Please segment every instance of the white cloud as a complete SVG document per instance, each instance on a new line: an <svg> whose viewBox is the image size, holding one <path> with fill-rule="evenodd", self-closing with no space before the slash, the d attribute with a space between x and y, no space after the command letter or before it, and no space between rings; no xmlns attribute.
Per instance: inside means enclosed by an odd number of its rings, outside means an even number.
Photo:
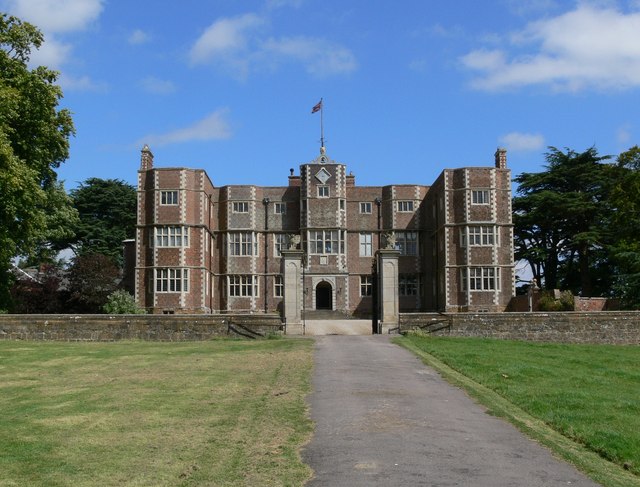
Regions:
<svg viewBox="0 0 640 487"><path fill-rule="evenodd" d="M136 29L129 35L128 39L128 43L132 45L136 45L143 44L150 41L151 37L148 33L140 29Z"/></svg>
<svg viewBox="0 0 640 487"><path fill-rule="evenodd" d="M616 134L616 139L619 144L628 144L632 138L631 131L631 127L629 124L625 124L617 129Z"/></svg>
<svg viewBox="0 0 640 487"><path fill-rule="evenodd" d="M178 129L160 135L152 134L148 135L139 140L136 144L138 146L145 144L162 146L167 145L195 141L202 141L226 139L232 137L232 132L229 124L226 118L228 114L228 109L223 108L216 111L187 127Z"/></svg>
<svg viewBox="0 0 640 487"><path fill-rule="evenodd" d="M509 151L520 152L536 151L542 149L545 143L544 138L541 134L531 134L515 132L512 132L499 137L499 142L506 147Z"/></svg>
<svg viewBox="0 0 640 487"><path fill-rule="evenodd" d="M71 32L85 29L89 24L98 18L103 8L103 0L8 0L3 3L11 13L35 25L45 33L60 33Z"/></svg>
<svg viewBox="0 0 640 487"><path fill-rule="evenodd" d="M298 36L290 37L266 38L261 35L263 30L269 23L268 18L249 13L241 16L219 19L212 23L196 41L189 52L189 58L192 65L205 64L213 64L228 70L236 77L246 78L251 71L263 69L275 69L280 64L291 61L302 64L307 72L315 76L322 76L346 73L356 70L357 64L354 55L349 49L321 38Z"/></svg>
<svg viewBox="0 0 640 487"><path fill-rule="evenodd" d="M519 0L505 0L506 7L512 12L517 15L524 16L530 15L534 13L547 12L556 8L559 4L554 0L529 0L525 1Z"/></svg>
<svg viewBox="0 0 640 487"><path fill-rule="evenodd" d="M66 90L81 91L99 93L104 93L108 91L108 84L101 82L96 82L88 76L75 77L64 73L62 73L59 78L59 82L63 89Z"/></svg>
<svg viewBox="0 0 640 487"><path fill-rule="evenodd" d="M84 30L98 19L103 9L104 0L0 0L0 8L4 8L7 12L33 24L41 30L44 35L44 41L40 48L31 52L30 65L35 66L42 65L62 72L59 81L62 87L69 90L103 92L107 90L106 84L93 82L88 76L81 76L77 77L67 73L64 67L72 57L73 47L71 43L64 40L65 34Z"/></svg>
<svg viewBox="0 0 640 487"><path fill-rule="evenodd" d="M589 88L602 89L622 89L640 86L640 13L624 14L612 8L599 8L583 3L575 9L559 16L531 23L522 31L511 36L505 49L497 50L474 50L461 58L462 66L482 73L471 82L473 87L484 90L498 90L535 84L551 86L554 90L577 91Z"/></svg>
<svg viewBox="0 0 640 487"><path fill-rule="evenodd" d="M39 49L31 51L30 64L34 66L46 66L52 69L60 70L63 65L69 58L73 48L71 44L60 41L49 35Z"/></svg>
<svg viewBox="0 0 640 487"><path fill-rule="evenodd" d="M353 72L357 66L354 54L348 49L321 39L302 37L270 39L265 42L264 49L268 56L278 56L283 60L291 59L301 62L310 74L321 76Z"/></svg>
<svg viewBox="0 0 640 487"><path fill-rule="evenodd" d="M412 71L423 73L427 71L427 67L428 65L426 60L424 59L414 59L408 64L408 68Z"/></svg>
<svg viewBox="0 0 640 487"><path fill-rule="evenodd" d="M163 95L172 93L176 91L175 84L171 81L167 80L163 80L152 76L149 76L140 81L140 84L144 90L150 93Z"/></svg>
<svg viewBox="0 0 640 487"><path fill-rule="evenodd" d="M211 24L198 39L190 51L190 59L193 64L198 64L205 63L219 56L229 56L245 50L249 42L251 32L264 23L264 19L254 14L250 13L237 17L220 19Z"/></svg>
<svg viewBox="0 0 640 487"><path fill-rule="evenodd" d="M267 0L267 7L272 9L279 8L287 7L298 8L303 4L303 0Z"/></svg>

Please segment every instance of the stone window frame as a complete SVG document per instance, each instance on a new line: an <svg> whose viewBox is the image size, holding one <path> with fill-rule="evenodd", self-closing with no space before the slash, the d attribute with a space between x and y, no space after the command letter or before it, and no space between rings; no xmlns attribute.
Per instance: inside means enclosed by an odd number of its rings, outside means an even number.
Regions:
<svg viewBox="0 0 640 487"><path fill-rule="evenodd" d="M289 243L289 238L288 234L284 233L274 233L274 257L281 257L281 250L287 250Z"/></svg>
<svg viewBox="0 0 640 487"><path fill-rule="evenodd" d="M317 196L320 198L329 198L330 196L330 187L327 185L318 185L317 188Z"/></svg>
<svg viewBox="0 0 640 487"><path fill-rule="evenodd" d="M255 297L259 296L259 285L257 276L250 274L236 274L227 276L227 297Z"/></svg>
<svg viewBox="0 0 640 487"><path fill-rule="evenodd" d="M468 268L461 269L461 285L462 291L500 291L500 268L496 267L470 267Z"/></svg>
<svg viewBox="0 0 640 487"><path fill-rule="evenodd" d="M284 279L282 275L276 275L274 276L273 287L273 293L274 297L279 298L283 298L284 296Z"/></svg>
<svg viewBox="0 0 640 487"><path fill-rule="evenodd" d="M373 254L373 234L370 232L359 232L359 257L371 257Z"/></svg>
<svg viewBox="0 0 640 487"><path fill-rule="evenodd" d="M309 253L315 255L334 255L344 253L344 232L337 229L329 229L325 230L309 230Z"/></svg>
<svg viewBox="0 0 640 487"><path fill-rule="evenodd" d="M401 201L397 201L397 212L404 213L409 213L414 212L414 206L415 208L414 201L412 200L399 200Z"/></svg>
<svg viewBox="0 0 640 487"><path fill-rule="evenodd" d="M189 227L180 225L167 225L165 226L158 226L154 227L152 238L152 246L159 248L189 248Z"/></svg>
<svg viewBox="0 0 640 487"><path fill-rule="evenodd" d="M155 270L155 291L158 293L174 293L189 292L189 269L177 268L159 268Z"/></svg>
<svg viewBox="0 0 640 487"><path fill-rule="evenodd" d="M249 202L247 201L233 201L232 204L232 211L233 213L244 214L249 213Z"/></svg>
<svg viewBox="0 0 640 487"><path fill-rule="evenodd" d="M491 191L488 189L475 189L471 191L471 204L476 205L489 205L491 197Z"/></svg>
<svg viewBox="0 0 640 487"><path fill-rule="evenodd" d="M399 296L417 296L419 293L420 284L419 280L419 276L415 274L400 274L398 277L398 288Z"/></svg>
<svg viewBox="0 0 640 487"><path fill-rule="evenodd" d="M468 225L461 233L461 247L467 247L467 240L470 246L494 246L497 242L497 233L495 225Z"/></svg>
<svg viewBox="0 0 640 487"><path fill-rule="evenodd" d="M373 286L372 275L360 275L360 297L371 297L372 295Z"/></svg>
<svg viewBox="0 0 640 487"><path fill-rule="evenodd" d="M287 206L286 202L274 202L274 214L278 214L283 215L287 213Z"/></svg>
<svg viewBox="0 0 640 487"><path fill-rule="evenodd" d="M371 214L372 212L372 203L370 202L360 202L359 207L359 213L362 214Z"/></svg>
<svg viewBox="0 0 640 487"><path fill-rule="evenodd" d="M160 190L160 205L165 206L174 206L179 205L179 190Z"/></svg>
<svg viewBox="0 0 640 487"><path fill-rule="evenodd" d="M419 237L417 231L395 231L396 243L396 250L400 251L400 254L404 256L417 256L419 247Z"/></svg>
<svg viewBox="0 0 640 487"><path fill-rule="evenodd" d="M254 232L228 232L227 245L228 250L227 255L232 257L243 256L258 256L259 254L257 237Z"/></svg>

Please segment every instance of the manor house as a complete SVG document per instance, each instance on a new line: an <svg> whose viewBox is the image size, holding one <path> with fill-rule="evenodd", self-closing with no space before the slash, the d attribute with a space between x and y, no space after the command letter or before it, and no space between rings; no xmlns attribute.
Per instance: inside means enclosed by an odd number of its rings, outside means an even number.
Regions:
<svg viewBox="0 0 640 487"><path fill-rule="evenodd" d="M506 166L506 149L497 149L494 162L488 166L445 169L431 186L416 184L360 186L344 164L332 160L323 147L316 159L300 165L298 174L291 168L287 185L274 187L243 185L215 186L203 169L154 167L153 156L148 146L142 148L138 184L138 206L135 257L135 297L139 305L152 313L282 312L285 290L300 288L300 300L295 302L304 310L331 310L350 315L371 316L374 292L395 293L400 312L437 311L447 312L504 311L514 293L515 285L510 171ZM382 249L396 256L395 280L376 291L376 256ZM300 282L286 283L282 254L295 250L300 254L301 272L294 278ZM376 295L382 303L386 296Z"/></svg>

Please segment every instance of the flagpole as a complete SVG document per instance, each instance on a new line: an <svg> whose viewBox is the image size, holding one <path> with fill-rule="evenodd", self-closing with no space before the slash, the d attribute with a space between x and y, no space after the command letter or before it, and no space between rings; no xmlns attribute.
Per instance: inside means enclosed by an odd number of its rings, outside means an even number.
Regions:
<svg viewBox="0 0 640 487"><path fill-rule="evenodd" d="M324 137L323 112L323 98L321 98L319 102L315 105L312 108L311 112L312 114L316 113L320 110L321 124L321 140L320 138L321 145L320 150L321 154L325 154Z"/></svg>
<svg viewBox="0 0 640 487"><path fill-rule="evenodd" d="M321 97L320 103L321 123L321 152L324 151L325 147L324 142L323 120L323 111L324 103L323 105L323 100Z"/></svg>

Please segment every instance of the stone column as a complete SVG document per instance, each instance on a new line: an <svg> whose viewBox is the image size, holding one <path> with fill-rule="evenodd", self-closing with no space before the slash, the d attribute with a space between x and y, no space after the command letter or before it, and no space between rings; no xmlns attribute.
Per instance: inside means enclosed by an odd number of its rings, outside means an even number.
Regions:
<svg viewBox="0 0 640 487"><path fill-rule="evenodd" d="M396 250L386 249L381 249L376 252L378 271L378 299L380 310L381 332L386 333L390 329L399 326L399 288L398 263L400 252Z"/></svg>
<svg viewBox="0 0 640 487"><path fill-rule="evenodd" d="M304 333L302 318L303 293L302 272L302 263L303 251L299 250L282 250L282 271L284 284L283 317L286 323L286 334L296 335L300 335Z"/></svg>

